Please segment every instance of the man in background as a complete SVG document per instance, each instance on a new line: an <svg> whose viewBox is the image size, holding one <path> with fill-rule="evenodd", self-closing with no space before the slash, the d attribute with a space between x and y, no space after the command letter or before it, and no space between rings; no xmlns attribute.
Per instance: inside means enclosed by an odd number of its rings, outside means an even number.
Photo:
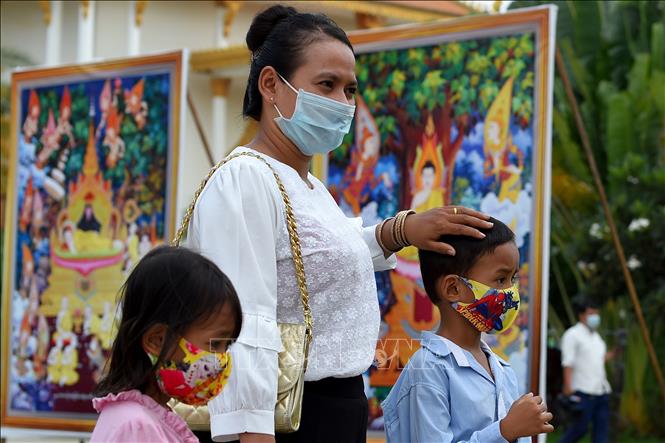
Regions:
<svg viewBox="0 0 665 443"><path fill-rule="evenodd" d="M589 424L592 423L592 443L608 443L609 419L609 395L611 388L607 379L605 369L605 363L611 356L607 351L606 344L597 331L600 324L600 317L598 307L586 297L578 296L574 303L579 322L564 333L561 344L563 375L563 394L576 404L577 413L559 443L570 443L579 441L587 432Z"/></svg>

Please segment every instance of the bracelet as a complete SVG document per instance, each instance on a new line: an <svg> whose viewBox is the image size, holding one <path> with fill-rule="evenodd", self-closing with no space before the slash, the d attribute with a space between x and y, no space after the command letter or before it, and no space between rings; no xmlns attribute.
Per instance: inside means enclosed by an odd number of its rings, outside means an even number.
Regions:
<svg viewBox="0 0 665 443"><path fill-rule="evenodd" d="M406 219L410 212L404 211L402 214L400 222L399 230L400 240L404 247L410 246L410 244L407 239L405 233L405 225Z"/></svg>
<svg viewBox="0 0 665 443"><path fill-rule="evenodd" d="M410 246L411 244L408 240L405 234L405 226L406 218L410 215L415 214L415 211L411 210L406 211L401 211L396 215L392 230L393 240L396 244L403 248Z"/></svg>
<svg viewBox="0 0 665 443"><path fill-rule="evenodd" d="M395 218L393 217L388 217L390 218L386 219L379 224L377 231L377 241L380 247L385 251L387 251L393 253L397 252L400 249L396 250L393 250L385 246L382 239L382 233L385 226L385 224L390 220Z"/></svg>
<svg viewBox="0 0 665 443"><path fill-rule="evenodd" d="M392 227L391 234L393 243L397 245L400 249L404 247L400 241L399 240L398 232L399 230L400 213L399 213L394 217L394 221Z"/></svg>

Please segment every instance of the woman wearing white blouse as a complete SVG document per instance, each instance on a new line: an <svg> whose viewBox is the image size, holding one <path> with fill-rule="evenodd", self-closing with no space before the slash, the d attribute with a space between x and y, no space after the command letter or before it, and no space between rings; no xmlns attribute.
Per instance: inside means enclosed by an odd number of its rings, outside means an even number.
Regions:
<svg viewBox="0 0 665 443"><path fill-rule="evenodd" d="M277 387L277 354L282 348L277 322L302 323L303 315L286 226L284 205L272 173L261 161L245 155L231 160L214 174L198 200L189 228L188 243L214 261L231 279L240 298L243 311L243 329L232 349L234 368L224 393L209 403L212 436L216 441L287 442L364 442L367 424L367 405L361 375L372 363L380 322L374 272L393 268L395 264L393 253L407 242L421 248L454 253L450 246L437 241L444 233L483 237L475 227L491 227L485 215L465 208L443 208L404 217L401 231L393 218L378 226L363 228L360 219L349 219L343 214L323 184L308 172L312 154L329 152L339 146L352 121L356 86L354 51L345 33L325 15L301 13L290 7L274 6L256 16L246 38L252 57L243 114L260 122L258 134L246 147L238 147L233 153L248 151L264 157L282 179L292 204L301 245L313 319L313 336L306 373L301 424L298 433L274 435L274 411Z"/></svg>

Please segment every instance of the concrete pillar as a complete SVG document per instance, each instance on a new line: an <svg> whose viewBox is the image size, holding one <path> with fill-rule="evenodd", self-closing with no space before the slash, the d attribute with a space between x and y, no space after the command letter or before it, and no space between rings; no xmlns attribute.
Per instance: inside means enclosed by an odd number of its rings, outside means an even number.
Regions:
<svg viewBox="0 0 665 443"><path fill-rule="evenodd" d="M227 12L227 8L218 2L216 5L215 40L214 45L219 48L223 48L228 47L228 41L225 36L225 19Z"/></svg>
<svg viewBox="0 0 665 443"><path fill-rule="evenodd" d="M128 2L129 12L128 35L128 55L133 56L140 54L140 39L141 35L140 30L143 18L143 13L147 3L147 0L132 0Z"/></svg>
<svg viewBox="0 0 665 443"><path fill-rule="evenodd" d="M58 0L53 0L45 4L44 9L44 18L47 25L45 59L45 65L54 65L60 63L61 59L62 24L62 1Z"/></svg>
<svg viewBox="0 0 665 443"><path fill-rule="evenodd" d="M215 163L224 157L234 141L228 139L227 124L227 120L228 96L231 79L227 78L211 78L212 102L212 126L211 150Z"/></svg>
<svg viewBox="0 0 665 443"><path fill-rule="evenodd" d="M88 0L82 0L79 5L78 30L78 43L77 60L79 63L91 61L94 56L94 34L95 12L95 2Z"/></svg>

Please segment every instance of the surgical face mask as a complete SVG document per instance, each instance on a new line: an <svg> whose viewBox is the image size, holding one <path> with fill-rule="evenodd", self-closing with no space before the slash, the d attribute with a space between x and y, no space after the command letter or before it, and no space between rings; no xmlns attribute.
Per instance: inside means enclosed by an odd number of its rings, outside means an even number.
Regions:
<svg viewBox="0 0 665 443"><path fill-rule="evenodd" d="M273 104L279 115L274 120L282 131L299 149L304 155L311 156L318 154L326 154L340 146L344 137L349 131L355 112L355 106L343 103L305 91L301 89L297 91L290 83L280 76L280 77L297 95L296 103L293 115L289 119L285 118L275 104Z"/></svg>
<svg viewBox="0 0 665 443"><path fill-rule="evenodd" d="M595 330L600 326L601 319L599 314L590 314L587 316L586 323L587 325L590 329Z"/></svg>
<svg viewBox="0 0 665 443"><path fill-rule="evenodd" d="M165 394L183 403L196 406L205 404L221 392L227 381L231 371L231 357L228 352L221 354L202 350L181 337L179 345L185 355L181 362L167 361L158 366L156 377L159 389ZM157 361L157 357L148 353L154 365Z"/></svg>
<svg viewBox="0 0 665 443"><path fill-rule="evenodd" d="M487 333L502 332L508 329L514 322L518 316L520 299L517 282L507 289L499 289L493 288L476 281L462 277L459 279L473 292L475 301L471 303L459 302L452 303L452 307L472 324L478 331Z"/></svg>

